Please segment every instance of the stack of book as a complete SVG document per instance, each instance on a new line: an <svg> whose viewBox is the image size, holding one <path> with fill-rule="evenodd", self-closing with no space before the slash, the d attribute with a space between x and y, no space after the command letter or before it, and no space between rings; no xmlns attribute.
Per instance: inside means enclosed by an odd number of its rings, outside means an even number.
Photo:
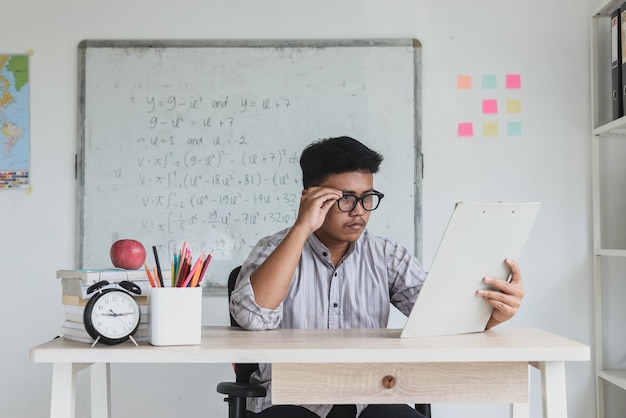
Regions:
<svg viewBox="0 0 626 418"><path fill-rule="evenodd" d="M64 338L87 343L93 343L94 341L84 327L83 316L85 306L90 298L95 292L87 295L87 288L105 279L110 284L101 288L105 289L111 287L120 288L116 283L127 279L139 286L141 290L141 295L133 295L140 307L141 318L139 327L133 337L137 341L147 341L147 332L149 320L148 301L148 296L150 285L145 271L137 270L103 269L101 270L58 270L56 276L62 282L62 302L64 310L64 321L61 328L61 333Z"/></svg>

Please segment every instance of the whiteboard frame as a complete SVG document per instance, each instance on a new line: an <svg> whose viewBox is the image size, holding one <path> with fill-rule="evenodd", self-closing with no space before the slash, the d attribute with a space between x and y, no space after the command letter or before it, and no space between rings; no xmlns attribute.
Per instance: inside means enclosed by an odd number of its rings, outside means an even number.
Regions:
<svg viewBox="0 0 626 418"><path fill-rule="evenodd" d="M422 205L421 200L422 192L423 162L421 130L421 44L419 40L411 38L382 38L380 39L312 39L290 40L259 39L223 40L82 40L78 46L78 103L77 126L77 152L75 156L75 166L77 214L75 263L77 268L84 268L84 246L83 242L85 226L84 217L85 173L85 143L86 63L87 51L91 48L222 48L279 48L283 47L304 48L331 47L361 47L365 46L382 47L413 47L414 103L414 151L415 161L414 196L414 217L415 231L413 236L415 256L421 260L423 252L422 235ZM208 293L225 294L227 288L223 287L213 288Z"/></svg>

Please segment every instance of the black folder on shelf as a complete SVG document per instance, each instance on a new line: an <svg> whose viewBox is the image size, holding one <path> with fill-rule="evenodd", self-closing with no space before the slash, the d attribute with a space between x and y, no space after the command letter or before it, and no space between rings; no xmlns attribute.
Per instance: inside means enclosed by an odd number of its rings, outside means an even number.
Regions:
<svg viewBox="0 0 626 418"><path fill-rule="evenodd" d="M621 15L619 7L611 13L611 65L612 91L611 95L612 105L612 119L614 120L623 116L623 104L622 81L622 67L621 40Z"/></svg>
<svg viewBox="0 0 626 418"><path fill-rule="evenodd" d="M622 81L622 111L621 116L626 114L626 57L626 1L620 8L620 26L619 35L620 49L621 57L620 62Z"/></svg>

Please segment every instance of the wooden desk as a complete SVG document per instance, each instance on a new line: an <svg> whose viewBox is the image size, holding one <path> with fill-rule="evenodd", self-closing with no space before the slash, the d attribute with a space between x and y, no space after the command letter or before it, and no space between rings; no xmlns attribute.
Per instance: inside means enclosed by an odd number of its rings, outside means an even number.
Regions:
<svg viewBox="0 0 626 418"><path fill-rule="evenodd" d="M30 361L41 363L53 363L51 418L74 418L76 374L88 366L91 370L92 417L110 417L109 381L110 363L212 363L257 362L273 363L273 403L278 404L307 403L387 403L504 402L512 404L511 416L528 417L528 365L535 367L541 371L544 418L565 418L567 414L564 361L589 361L590 354L588 346L537 329L494 329L483 333L410 339L399 339L400 330L389 329L367 330L280 330L252 332L224 327L204 327L201 345L192 346L154 347L145 343L137 347L129 343L116 346L98 345L94 347L60 338L31 348Z"/></svg>

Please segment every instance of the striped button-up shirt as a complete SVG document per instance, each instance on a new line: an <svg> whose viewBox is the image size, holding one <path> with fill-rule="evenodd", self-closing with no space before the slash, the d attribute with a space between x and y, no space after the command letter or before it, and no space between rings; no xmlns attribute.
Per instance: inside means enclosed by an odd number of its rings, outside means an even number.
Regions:
<svg viewBox="0 0 626 418"><path fill-rule="evenodd" d="M254 330L282 328L334 329L339 328L387 328L391 303L404 314L408 316L424 281L426 274L417 259L404 247L386 238L370 235L365 231L357 241L351 244L346 254L336 267L331 263L329 250L312 234L307 240L286 297L276 309L263 308L256 304L249 277L286 236L288 229L271 236L261 239L242 266L235 288L231 296L230 313L243 328ZM260 364L260 370L252 376L254 381L262 383L268 390L267 397L250 399L247 408L258 413L271 405L271 364ZM322 417L326 417L333 405L302 405ZM357 412L361 412L365 405L357 405Z"/></svg>

